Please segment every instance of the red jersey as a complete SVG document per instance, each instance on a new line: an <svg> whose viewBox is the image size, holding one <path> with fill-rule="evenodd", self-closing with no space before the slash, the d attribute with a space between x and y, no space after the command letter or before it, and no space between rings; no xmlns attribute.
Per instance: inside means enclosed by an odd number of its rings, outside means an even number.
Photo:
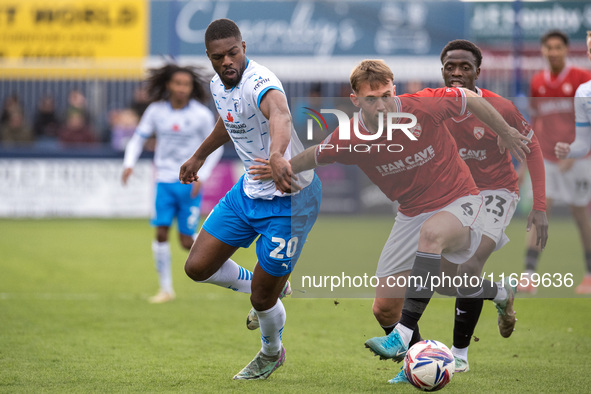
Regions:
<svg viewBox="0 0 591 394"><path fill-rule="evenodd" d="M501 155L497 142L497 135L485 124L469 112L463 116L451 118L445 122L456 142L460 156L467 164L474 180L479 190L490 190L505 189L512 192L519 193L518 176L512 163L511 154L507 151ZM531 176L534 199L534 209L542 211L546 210L545 183L545 176L543 159L539 143L530 126L512 102L488 90L477 88L477 93L483 97L494 98L488 101L501 115L509 125L532 140L529 146L531 151L527 156L528 166Z"/></svg>
<svg viewBox="0 0 591 394"><path fill-rule="evenodd" d="M339 138L338 128L321 144L316 148L316 162L321 165L336 162L352 165L357 165L384 194L393 201L399 201L399 211L408 216L413 216L443 208L461 197L479 193L467 166L457 153L457 146L442 120L455 116L462 116L466 110L466 98L460 89L452 88L434 89L438 96L430 98L410 96L394 97L398 112L410 113L416 116L418 124L409 130L418 140L413 142L400 130L394 130L390 141L384 132L379 139L372 141L363 140L352 132L350 139L344 140ZM371 135L364 126L362 116L359 116L359 134ZM390 152L388 146L403 146L399 152ZM353 118L350 124L353 130Z"/></svg>
<svg viewBox="0 0 591 394"><path fill-rule="evenodd" d="M565 67L560 74L556 75L547 70L538 73L533 76L530 86L531 107L533 112L532 121L534 129L538 135L544 159L554 162L558 161L554 152L554 148L557 142L573 143L575 137L574 104L573 96L579 85L591 79L591 72L576 67Z"/></svg>

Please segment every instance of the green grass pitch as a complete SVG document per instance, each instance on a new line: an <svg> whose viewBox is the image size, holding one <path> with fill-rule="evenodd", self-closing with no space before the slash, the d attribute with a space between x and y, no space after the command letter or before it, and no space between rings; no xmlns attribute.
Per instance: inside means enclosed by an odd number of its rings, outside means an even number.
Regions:
<svg viewBox="0 0 591 394"><path fill-rule="evenodd" d="M385 382L397 373L400 365L378 359L362 346L367 338L382 334L371 312L371 298L336 297L325 291L323 298L309 298L310 293L299 292L284 301L288 317L283 339L287 352L286 364L266 381L236 382L231 377L251 360L260 347L259 333L247 331L244 320L250 307L248 296L209 285L197 285L186 277L182 268L186 255L176 243L176 231L171 234L177 300L163 305L151 305L145 300L158 289L150 248L153 231L145 220L0 220L0 393L25 392L347 392L416 392L411 386L391 386ZM541 289L539 298L521 297L516 301L517 330L510 339L501 338L496 327L496 313L492 304L486 303L470 349L470 372L456 375L445 389L451 392L588 392L591 385L591 298L575 298L573 289ZM294 287L299 289L298 277L317 267L328 267L324 272L339 272L346 267L354 274L361 272L374 273L377 257L392 225L392 217L345 218L321 217L315 227L293 277ZM539 267L543 273L573 273L575 287L580 282L583 270L581 246L572 221L550 221L550 240ZM453 299L436 298L431 301L420 324L422 335L451 345L453 318ZM525 221L515 219L509 229L510 243L491 258L485 270L495 274L521 272ZM253 248L236 254L236 261L251 269L255 259Z"/></svg>

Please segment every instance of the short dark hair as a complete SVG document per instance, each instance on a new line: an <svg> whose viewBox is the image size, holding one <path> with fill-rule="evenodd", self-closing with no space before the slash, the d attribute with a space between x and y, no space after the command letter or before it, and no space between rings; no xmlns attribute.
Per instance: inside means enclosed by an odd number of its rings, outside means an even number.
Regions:
<svg viewBox="0 0 591 394"><path fill-rule="evenodd" d="M235 22L229 19L222 18L224 19L218 19L210 23L206 30L205 35L204 41L206 45L210 42L216 40L228 38L232 37L242 41L242 36L239 28Z"/></svg>
<svg viewBox="0 0 591 394"><path fill-rule="evenodd" d="M203 73L201 69L193 66L185 66L183 67L173 63L169 63L159 68L149 69L149 75L146 81L147 85L146 88L151 101L166 100L168 97L167 85L175 73L181 72L190 75L192 82L192 90L191 97L203 103L207 102L207 94L204 85Z"/></svg>
<svg viewBox="0 0 591 394"><path fill-rule="evenodd" d="M480 48L470 41L461 39L457 39L449 42L443 49L440 56L440 60L443 65L443 60L449 51L456 50L465 50L470 52L474 55L476 62L476 67L479 68L482 62L482 54Z"/></svg>
<svg viewBox="0 0 591 394"><path fill-rule="evenodd" d="M545 45L547 41L551 38L560 38L567 47L569 44L569 39L567 35L563 32L559 30L550 30L541 37L541 45Z"/></svg>

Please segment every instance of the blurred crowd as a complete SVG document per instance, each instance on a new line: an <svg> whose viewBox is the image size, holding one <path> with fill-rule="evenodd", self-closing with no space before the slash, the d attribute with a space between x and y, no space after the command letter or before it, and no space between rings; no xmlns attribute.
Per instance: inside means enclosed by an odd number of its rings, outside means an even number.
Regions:
<svg viewBox="0 0 591 394"><path fill-rule="evenodd" d="M33 147L44 149L61 148L79 148L108 145L115 151L123 152L150 100L145 88L140 85L134 90L132 101L120 107L108 110L97 119L91 115L85 93L79 89L69 90L66 103L57 103L54 95L46 94L39 99L32 114L27 114L17 91L4 98L2 106L0 125L0 148ZM308 89L306 102L301 106L318 108L335 105L340 108L339 102L335 103L329 97L335 95L327 90L326 84L315 82ZM294 125L300 134L306 130L307 114L293 112ZM414 93L427 85L420 81L411 81L400 86L401 93ZM348 98L350 93L349 83L345 83L336 93L338 97ZM154 141L150 139L145 149L153 150Z"/></svg>
<svg viewBox="0 0 591 394"><path fill-rule="evenodd" d="M27 115L18 93L14 92L3 100L0 118L0 146L4 148L24 147L57 148L76 148L97 146L103 144L107 144L117 151L123 151L127 142L131 137L143 113L149 104L149 99L144 87L138 86L134 92L133 100L124 107L110 110L105 114L106 120L106 130L99 130L96 125L101 123L94 119L88 107L88 102L84 92L78 89L70 90L63 110L59 110L59 106L54 96L46 94L39 99L33 114Z"/></svg>

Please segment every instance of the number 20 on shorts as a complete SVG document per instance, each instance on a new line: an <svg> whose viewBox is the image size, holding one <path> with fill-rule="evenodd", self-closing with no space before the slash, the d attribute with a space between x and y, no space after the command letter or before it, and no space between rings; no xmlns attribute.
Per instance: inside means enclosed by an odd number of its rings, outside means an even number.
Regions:
<svg viewBox="0 0 591 394"><path fill-rule="evenodd" d="M278 243L278 246L270 253L270 257L278 259L284 259L284 254L289 258L293 257L297 249L298 239L297 237L293 237L286 242L286 240L282 238L278 237L272 237L271 241L274 243Z"/></svg>

